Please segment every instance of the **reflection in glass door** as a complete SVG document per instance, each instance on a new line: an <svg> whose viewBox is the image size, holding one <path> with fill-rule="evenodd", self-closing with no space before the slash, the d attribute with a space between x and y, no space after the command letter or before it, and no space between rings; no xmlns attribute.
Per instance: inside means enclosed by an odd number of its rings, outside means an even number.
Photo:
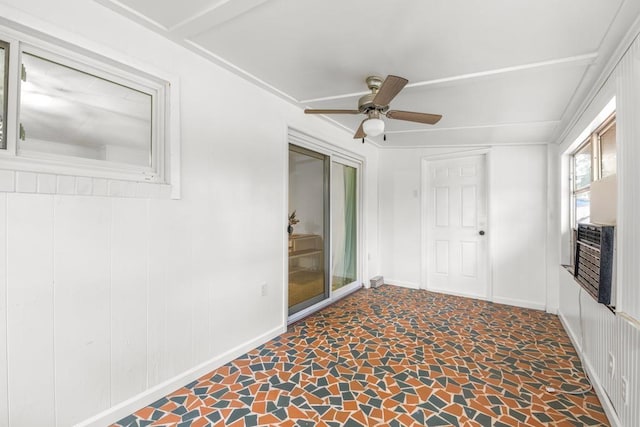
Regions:
<svg viewBox="0 0 640 427"><path fill-rule="evenodd" d="M331 225L332 247L332 276L331 285L333 292L357 280L357 168L338 163L333 161L331 179L331 203L332 221Z"/></svg>
<svg viewBox="0 0 640 427"><path fill-rule="evenodd" d="M289 227L288 256L289 260L288 289L288 311L290 315L313 305L329 297L329 284L327 271L328 217L328 201L329 161L328 156L290 144L289 149Z"/></svg>

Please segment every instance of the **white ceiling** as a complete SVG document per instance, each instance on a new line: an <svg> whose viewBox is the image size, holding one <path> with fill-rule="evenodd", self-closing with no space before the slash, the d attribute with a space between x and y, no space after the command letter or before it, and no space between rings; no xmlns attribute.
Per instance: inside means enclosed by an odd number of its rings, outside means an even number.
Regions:
<svg viewBox="0 0 640 427"><path fill-rule="evenodd" d="M400 75L411 82L392 102L391 109L443 114L443 119L434 126L386 119L387 142L378 137L371 140L380 147L409 147L460 144L497 144L546 143L554 141L576 112L602 70L640 11L640 2L636 0L486 0L482 1L456 0L331 0L315 1L293 0L183 0L179 2L150 0L95 0L245 77L302 107L356 109L358 97L367 92L364 80L368 75ZM357 128L363 116L333 115L329 118L352 132Z"/></svg>

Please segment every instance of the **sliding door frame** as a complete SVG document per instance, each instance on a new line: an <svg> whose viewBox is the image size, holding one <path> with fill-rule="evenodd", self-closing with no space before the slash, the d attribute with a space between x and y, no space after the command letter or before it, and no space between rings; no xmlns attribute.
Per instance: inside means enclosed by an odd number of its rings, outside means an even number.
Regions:
<svg viewBox="0 0 640 427"><path fill-rule="evenodd" d="M329 284L329 297L289 316L288 297L289 288L288 277L288 236L286 232L286 224L283 228L284 276L284 292L283 307L285 323L290 324L311 314L359 289L363 286L366 260L363 255L365 246L363 209L364 203L363 179L366 163L363 157L330 143L316 138L288 127L287 135L285 171L284 181L285 195L283 218L287 218L289 214L289 164L288 160L289 146L292 145L328 156L329 174L328 197L329 203L328 218L329 222L328 239L324 244L329 266L326 272ZM331 223L331 196L330 189L332 180L331 173L333 162L356 168L356 199L357 212L356 216L357 238L356 270L357 274L356 281L339 289L334 292L331 285L333 252L332 247L332 238L333 227Z"/></svg>

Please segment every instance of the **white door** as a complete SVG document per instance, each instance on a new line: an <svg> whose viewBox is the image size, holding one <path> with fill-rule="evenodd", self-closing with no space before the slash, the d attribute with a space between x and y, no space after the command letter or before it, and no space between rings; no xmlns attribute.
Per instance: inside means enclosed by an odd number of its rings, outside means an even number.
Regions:
<svg viewBox="0 0 640 427"><path fill-rule="evenodd" d="M489 297L487 275L488 268L487 247L487 202L485 168L485 154L466 157L431 161L427 161L423 213L423 222L426 226L426 270L424 275L427 289L440 292L486 299Z"/></svg>

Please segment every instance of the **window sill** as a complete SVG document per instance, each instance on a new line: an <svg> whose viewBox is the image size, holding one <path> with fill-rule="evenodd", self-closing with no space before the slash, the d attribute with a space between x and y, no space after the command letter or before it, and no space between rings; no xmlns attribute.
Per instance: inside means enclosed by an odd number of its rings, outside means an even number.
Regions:
<svg viewBox="0 0 640 427"><path fill-rule="evenodd" d="M573 275L575 270L575 267L573 265L561 264L561 268L562 267L566 270L571 274Z"/></svg>

